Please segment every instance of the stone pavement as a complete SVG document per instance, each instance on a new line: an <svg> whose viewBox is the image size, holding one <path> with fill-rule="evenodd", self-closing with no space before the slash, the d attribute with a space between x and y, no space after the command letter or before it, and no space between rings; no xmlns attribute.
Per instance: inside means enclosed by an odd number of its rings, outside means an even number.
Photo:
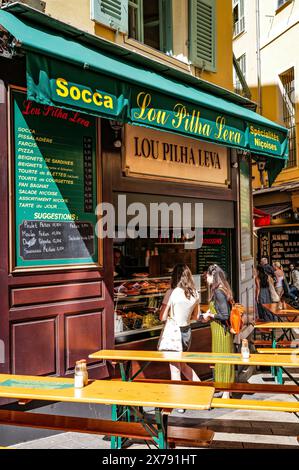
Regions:
<svg viewBox="0 0 299 470"><path fill-rule="evenodd" d="M211 448L256 448L269 449L286 448L299 449L299 445L296 436L299 436L299 419L295 414L276 412L250 411L234 411L217 409L209 411L186 411L183 415L174 411L170 418L170 423L185 426L203 426L215 431L215 436ZM110 449L110 442L103 440L103 436L73 433L62 433L13 445L11 447L17 449ZM253 399L295 401L295 398L287 395L276 395L257 394L248 396L243 395L244 398ZM267 374L263 373L263 377L257 374L251 378L250 382L261 383L267 378ZM94 410L94 417L100 417L104 418L109 416L109 407L103 407L103 414ZM140 449L147 448L144 444L133 443L129 449ZM1 430L0 426L0 446L1 444ZM154 411L147 409L148 414Z"/></svg>

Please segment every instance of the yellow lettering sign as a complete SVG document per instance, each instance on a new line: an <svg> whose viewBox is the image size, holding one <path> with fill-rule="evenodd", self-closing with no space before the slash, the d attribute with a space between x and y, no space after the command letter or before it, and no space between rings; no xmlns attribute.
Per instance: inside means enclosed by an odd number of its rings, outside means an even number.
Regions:
<svg viewBox="0 0 299 470"><path fill-rule="evenodd" d="M56 81L56 92L59 97L64 98L69 98L75 101L81 100L87 104L93 104L98 107L103 107L109 109L113 109L114 105L113 98L109 95L103 94L98 91L93 91L87 88L81 88L75 85L69 86L69 82L63 78L58 78Z"/></svg>

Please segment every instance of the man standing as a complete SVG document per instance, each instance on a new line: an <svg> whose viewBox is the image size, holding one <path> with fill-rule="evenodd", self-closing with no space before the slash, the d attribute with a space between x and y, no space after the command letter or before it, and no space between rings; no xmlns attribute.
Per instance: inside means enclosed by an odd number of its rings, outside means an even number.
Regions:
<svg viewBox="0 0 299 470"><path fill-rule="evenodd" d="M275 276L274 272L274 268L268 263L268 259L264 257L264 258L261 259L261 266L263 266L265 273L273 277Z"/></svg>
<svg viewBox="0 0 299 470"><path fill-rule="evenodd" d="M290 290L291 294L297 297L299 296L299 268L298 263L295 267L292 263L290 266L290 283L291 285Z"/></svg>

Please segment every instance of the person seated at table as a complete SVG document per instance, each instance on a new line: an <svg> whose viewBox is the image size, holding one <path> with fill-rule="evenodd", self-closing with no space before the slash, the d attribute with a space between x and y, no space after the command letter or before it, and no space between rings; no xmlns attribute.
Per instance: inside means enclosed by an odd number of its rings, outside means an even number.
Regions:
<svg viewBox="0 0 299 470"><path fill-rule="evenodd" d="M212 353L234 353L233 336L230 332L229 324L229 320L233 296L231 288L227 280L224 271L216 264L214 264L209 266L207 274L207 281L210 286L211 297L210 298L210 308L203 316L205 321L211 321L212 345ZM235 370L234 365L216 364L214 371L214 382L231 383L235 381ZM229 392L224 392L221 398L229 398Z"/></svg>
<svg viewBox="0 0 299 470"><path fill-rule="evenodd" d="M197 320L199 312L199 295L195 286L191 271L186 264L180 263L174 266L171 282L171 288L165 294L160 311L160 321L166 321L171 312L176 323L180 327L182 339L182 351L188 351L191 345L191 320ZM200 381L199 377L189 365L182 363L170 363L171 380L181 380L181 375L184 375L187 380L194 381Z"/></svg>

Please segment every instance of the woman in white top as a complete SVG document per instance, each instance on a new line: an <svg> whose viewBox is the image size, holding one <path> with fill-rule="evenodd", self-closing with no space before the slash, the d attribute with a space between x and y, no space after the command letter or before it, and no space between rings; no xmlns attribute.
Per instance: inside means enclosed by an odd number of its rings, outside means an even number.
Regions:
<svg viewBox="0 0 299 470"><path fill-rule="evenodd" d="M276 291L280 298L281 298L284 293L284 272L281 266L280 262L273 262L274 272L276 280L276 283L275 287Z"/></svg>
<svg viewBox="0 0 299 470"><path fill-rule="evenodd" d="M173 316L176 323L180 328L182 337L182 351L188 351L191 344L191 328L190 324L193 319L197 320L199 312L199 295L195 287L191 271L186 264L177 264L174 268L172 277L171 288L167 291L163 300L160 312L160 320L165 322L172 308ZM181 374L183 374L187 380L200 381L200 379L192 368L186 364L181 363L170 363L171 379L174 380L181 380Z"/></svg>

